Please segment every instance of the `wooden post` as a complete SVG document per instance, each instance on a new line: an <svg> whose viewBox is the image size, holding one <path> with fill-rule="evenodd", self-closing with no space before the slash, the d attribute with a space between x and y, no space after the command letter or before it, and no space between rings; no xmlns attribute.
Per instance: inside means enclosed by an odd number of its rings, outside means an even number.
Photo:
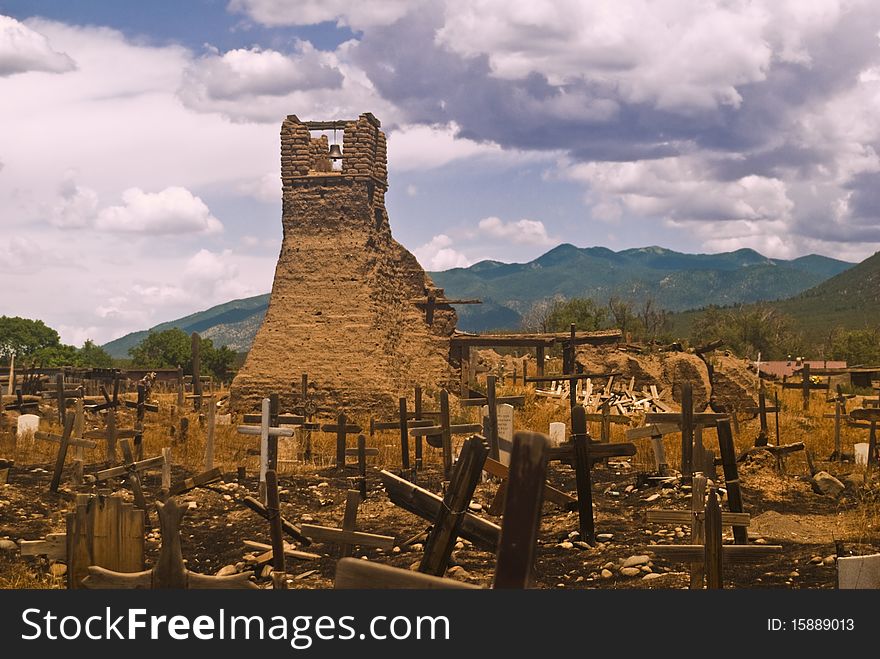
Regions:
<svg viewBox="0 0 880 659"><path fill-rule="evenodd" d="M407 422L407 402L405 397L401 397L399 400L400 438L401 444L401 463L404 470L410 470L409 444L409 440ZM364 490L364 498L367 497ZM359 436L359 447L361 439Z"/></svg>
<svg viewBox="0 0 880 659"><path fill-rule="evenodd" d="M691 510L693 517L691 528L691 545L705 545L705 524L704 513L706 505L706 492L707 478L700 472L693 475L692 484ZM704 585L704 562L691 563L690 574L690 589L702 589Z"/></svg>
<svg viewBox="0 0 880 659"><path fill-rule="evenodd" d="M178 365L177 374L177 412L179 415L183 415L183 411L185 399L185 386L182 366Z"/></svg>
<svg viewBox="0 0 880 659"><path fill-rule="evenodd" d="M281 578L274 580L276 584L284 585L283 575L285 571L285 559L283 533L280 510L277 475L275 469L269 469L267 473L267 498L266 509L270 526L270 533L273 556L272 565L275 572L279 573Z"/></svg>
<svg viewBox="0 0 880 659"><path fill-rule="evenodd" d="M307 406L308 392L308 374L304 373L301 376L301 399L303 406L303 415L308 423L313 419ZM311 429L307 427L303 427L302 433L304 445L303 450L303 457L306 461L310 460L312 456L311 433Z"/></svg>
<svg viewBox="0 0 880 659"><path fill-rule="evenodd" d="M724 476L727 490L728 505L731 512L743 513L743 506L742 495L738 475L735 450L730 422L721 418L717 423L717 432ZM734 543L744 545L748 544L747 528L743 526L733 526Z"/></svg>
<svg viewBox="0 0 880 659"><path fill-rule="evenodd" d="M810 387L811 383L810 374L811 369L808 361L804 361L802 369L802 385L803 409L805 412L809 410L810 396Z"/></svg>
<svg viewBox="0 0 880 659"><path fill-rule="evenodd" d="M65 406L66 404L64 386L64 376L62 372L56 373L56 396L58 411L59 424L63 426L65 423Z"/></svg>
<svg viewBox="0 0 880 659"><path fill-rule="evenodd" d="M269 433L267 445L267 470L272 470L277 472L278 452L278 447L279 435L274 433ZM279 396L276 392L269 395L269 427L274 428L279 427Z"/></svg>
<svg viewBox="0 0 880 659"><path fill-rule="evenodd" d="M196 412L200 411L202 403L202 394L200 351L201 338L197 332L192 332L191 337L192 371L192 376L194 400L194 409Z"/></svg>
<svg viewBox="0 0 880 659"><path fill-rule="evenodd" d="M440 392L440 424L443 429L441 437L442 447L443 471L444 479L449 480L451 476L452 468L452 439L450 429L450 415L449 406L448 393L445 389Z"/></svg>
<svg viewBox="0 0 880 659"><path fill-rule="evenodd" d="M344 470L345 462L346 435L345 430L347 419L345 413L340 413L337 418L336 457L336 467Z"/></svg>
<svg viewBox="0 0 880 659"><path fill-rule="evenodd" d="M780 444L779 412L780 408L778 394L778 390L774 389L774 406L777 411L774 416L775 416L775 427L776 445L779 446Z"/></svg>
<svg viewBox="0 0 880 659"><path fill-rule="evenodd" d="M470 385L470 347L466 345L460 345L460 395L463 399L469 397Z"/></svg>
<svg viewBox="0 0 880 659"><path fill-rule="evenodd" d="M173 462L172 447L163 447L162 452L163 459L162 478L161 489L166 499L170 494L172 486L172 470Z"/></svg>
<svg viewBox="0 0 880 659"><path fill-rule="evenodd" d="M536 359L536 373L537 377L544 377L545 349L543 345L540 345L535 347Z"/></svg>
<svg viewBox="0 0 880 659"><path fill-rule="evenodd" d="M125 438L120 441L124 459L128 472L126 477L130 485L134 497L135 505L139 508L143 510L147 526L150 526L149 514L147 504L144 495L136 465L131 439Z"/></svg>
<svg viewBox="0 0 880 659"><path fill-rule="evenodd" d="M447 568L449 557L461 527L464 515L467 511L480 477L489 449L481 437L475 435L465 440L441 508L425 545L424 555L419 568L420 572L442 577ZM448 414L448 398L446 401Z"/></svg>
<svg viewBox="0 0 880 659"><path fill-rule="evenodd" d="M490 449L490 457L494 460L499 461L499 448L498 423L496 393L496 380L495 376L489 375L487 378L487 396L488 418L488 433L487 438Z"/></svg>
<svg viewBox="0 0 880 659"><path fill-rule="evenodd" d="M214 466L214 445L216 421L216 403L213 396L208 400L207 419L207 429L205 455L205 471L210 471Z"/></svg>
<svg viewBox="0 0 880 659"><path fill-rule="evenodd" d="M715 488L709 490L705 511L705 557L704 561L706 574L706 588L711 589L723 589L723 566L722 535L721 512Z"/></svg>
<svg viewBox="0 0 880 659"><path fill-rule="evenodd" d="M682 435L681 460L681 471L683 480L689 482L693 469L694 416L693 401L693 392L691 383L684 383L682 386L681 403L681 431Z"/></svg>
<svg viewBox="0 0 880 659"><path fill-rule="evenodd" d="M767 418L766 395L762 385L759 392L759 408L760 428L759 435L755 443L755 446L766 446L768 443L768 425Z"/></svg>
<svg viewBox="0 0 880 659"><path fill-rule="evenodd" d="M63 431L50 486L51 491L57 493L59 487L65 460L75 420L75 415L69 414L65 417Z"/></svg>
<svg viewBox="0 0 880 659"><path fill-rule="evenodd" d="M366 457L366 439L364 435L360 434L357 439L358 465L358 483L361 500L365 501L367 497ZM406 433L404 430L402 439L407 440ZM404 411L405 409L405 399L401 399L404 403ZM408 454L407 457L407 468L408 466Z"/></svg>
<svg viewBox="0 0 880 659"><path fill-rule="evenodd" d="M510 462L508 495L502 523L502 530L497 558L494 585L495 589L526 588L530 585L535 549L540 523L547 464L547 442L543 435L536 433L519 432L514 435Z"/></svg>
<svg viewBox="0 0 880 659"><path fill-rule="evenodd" d="M591 464L589 454L589 444L590 440L587 429L586 412L582 406L578 406L572 409L571 417L572 429L572 439L574 451L574 465L576 477L576 485L578 497L578 507L580 540L592 545L595 543L595 535L592 502L591 475L590 476Z"/></svg>
<svg viewBox="0 0 880 659"><path fill-rule="evenodd" d="M420 435L415 438L415 461L417 470L421 470L423 467L423 439ZM415 420L422 420L422 393L421 386L416 385L415 390L414 410Z"/></svg>
<svg viewBox="0 0 880 659"><path fill-rule="evenodd" d="M74 450L74 467L71 481L73 486L77 487L81 485L83 481L84 451L82 446L76 446ZM84 411L84 401L82 396L76 399L75 418L73 430L74 437L82 437L85 422Z"/></svg>

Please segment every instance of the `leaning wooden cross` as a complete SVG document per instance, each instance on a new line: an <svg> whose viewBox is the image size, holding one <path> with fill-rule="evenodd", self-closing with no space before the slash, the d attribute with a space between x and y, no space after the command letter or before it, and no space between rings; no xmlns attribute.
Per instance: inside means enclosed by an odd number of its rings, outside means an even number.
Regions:
<svg viewBox="0 0 880 659"><path fill-rule="evenodd" d="M880 419L880 408L859 408L850 411L850 417L858 421L865 421L870 423L867 464L868 471L878 464L877 443L877 424Z"/></svg>
<svg viewBox="0 0 880 659"><path fill-rule="evenodd" d="M222 577L198 574L187 569L182 558L180 535L180 523L188 508L180 508L175 499L171 497L166 503L156 502L162 538L161 549L155 565L152 569L133 573L124 573L112 571L96 566L90 566L88 570L89 574L82 582L87 588L96 589L130 588L139 589L254 589L258 587L249 580L250 573L246 572Z"/></svg>
<svg viewBox="0 0 880 659"><path fill-rule="evenodd" d="M50 491L57 493L60 483L63 469L69 447L96 448L96 442L87 439L71 437L73 430L76 417L75 413L68 413L65 420L63 430L60 436L40 431L35 432L34 437L39 440L56 442L59 444L52 478L50 484Z"/></svg>
<svg viewBox="0 0 880 659"><path fill-rule="evenodd" d="M352 466L356 466L359 475L349 478L356 483L361 496L362 501L366 500L367 494L366 458L369 456L373 457L378 456L379 452L378 448L371 447L367 449L365 435L358 435L358 444L356 449L346 449L346 456L353 456L357 458L356 465L346 465L347 467Z"/></svg>
<svg viewBox="0 0 880 659"><path fill-rule="evenodd" d="M94 480L98 482L118 477L125 476L134 496L135 505L143 510L148 525L149 523L149 514L140 479L140 472L165 466L166 462L166 456L162 455L140 461L135 461L131 438L127 438L119 441L123 452L124 464L97 472L94 476Z"/></svg>
<svg viewBox="0 0 880 659"><path fill-rule="evenodd" d="M109 396L105 386L101 385L100 390L105 402L86 406L89 411L95 412L106 411L105 430L91 430L83 433L83 439L100 439L106 441L106 460L111 466L117 462L117 454L116 449L117 441L128 438L135 438L138 433L136 429L118 429L117 424L116 410L122 404L118 397L119 377L115 377L113 381L113 396Z"/></svg>
<svg viewBox="0 0 880 659"><path fill-rule="evenodd" d="M63 426L67 405L67 401L84 397L82 385L72 389L65 389L64 374L60 372L56 374L54 389L50 390L44 390L42 393L43 397L49 399L55 399L56 402L59 424Z"/></svg>
<svg viewBox="0 0 880 659"><path fill-rule="evenodd" d="M547 442L543 436L535 433L517 432L513 437L510 466L511 490L510 501L505 509L498 548L493 588L500 589L529 587L533 578L534 556L540 524L547 460ZM361 560L346 558L337 563L335 588L386 589L392 588L419 589L472 589L478 586L442 577Z"/></svg>
<svg viewBox="0 0 880 659"><path fill-rule="evenodd" d="M644 549L662 558L686 562L693 564L701 564L705 574L705 584L708 589L723 589L723 567L725 562L738 563L751 563L763 560L771 556L781 553L782 547L778 545L722 545L722 526L724 521L715 488L711 487L701 519L704 536L703 544L679 545L652 545ZM698 579L691 584L691 588L703 588L702 580Z"/></svg>
<svg viewBox="0 0 880 659"><path fill-rule="evenodd" d="M143 437L145 416L146 412L159 413L159 408L158 403L151 403L147 401L147 386L143 383L139 383L137 387L137 401L124 400L123 402L126 407L134 409L136 413L135 422L135 435L134 440L135 452L137 459L143 459Z"/></svg>
<svg viewBox="0 0 880 659"><path fill-rule="evenodd" d="M342 528L335 528L306 524L301 525L302 532L313 541L336 544L340 546L341 554L343 558L351 556L353 547L356 546L380 548L384 550L392 550L395 537L355 531L358 508L361 500L360 492L356 490L348 490L347 493Z"/></svg>

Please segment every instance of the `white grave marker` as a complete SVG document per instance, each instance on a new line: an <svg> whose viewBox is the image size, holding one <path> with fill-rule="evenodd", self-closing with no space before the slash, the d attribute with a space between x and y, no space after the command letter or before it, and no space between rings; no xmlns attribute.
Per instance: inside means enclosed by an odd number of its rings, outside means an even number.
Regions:
<svg viewBox="0 0 880 659"><path fill-rule="evenodd" d="M28 443L32 443L34 438L34 434L39 428L39 416L32 414L23 414L18 417L16 438L17 442L24 441Z"/></svg>
<svg viewBox="0 0 880 659"><path fill-rule="evenodd" d="M566 428L566 424L563 422L551 422L549 428L550 446L555 447L559 446L567 441Z"/></svg>
<svg viewBox="0 0 880 659"><path fill-rule="evenodd" d="M499 453L499 461L504 465L509 466L510 460L510 455L514 430L514 409L512 405L504 403L497 406ZM488 406L483 406L481 412L483 418L487 418L489 413Z"/></svg>

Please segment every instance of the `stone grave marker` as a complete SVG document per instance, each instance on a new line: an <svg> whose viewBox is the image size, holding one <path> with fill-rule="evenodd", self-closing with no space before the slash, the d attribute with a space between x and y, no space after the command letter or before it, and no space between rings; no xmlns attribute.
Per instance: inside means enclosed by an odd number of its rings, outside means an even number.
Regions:
<svg viewBox="0 0 880 659"><path fill-rule="evenodd" d="M16 433L16 443L23 442L30 446L34 439L34 435L38 430L40 417L34 414L23 414L18 417Z"/></svg>
<svg viewBox="0 0 880 659"><path fill-rule="evenodd" d="M566 425L564 422L551 422L549 428L549 445L552 447L557 447L561 444L567 442Z"/></svg>

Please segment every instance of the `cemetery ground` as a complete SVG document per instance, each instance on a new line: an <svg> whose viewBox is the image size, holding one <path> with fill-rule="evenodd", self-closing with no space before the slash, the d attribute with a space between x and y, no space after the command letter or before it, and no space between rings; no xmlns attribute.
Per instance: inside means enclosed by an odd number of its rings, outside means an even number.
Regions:
<svg viewBox="0 0 880 659"><path fill-rule="evenodd" d="M841 462L829 460L833 450L833 420L822 416L830 410L822 392L814 393L809 413L803 414L799 391L781 391L780 444L804 442L817 470L827 470L846 485L838 496L816 494L809 481L810 473L804 451L787 456L784 474L778 471L775 457L761 450L738 464L745 511L750 514L750 544L779 544L783 552L755 563L728 565L724 567L724 588L836 588L835 556L871 553L880 541L880 486L850 459ZM654 544L690 544L690 527L677 523L657 524L646 520L647 509L690 509L690 488L677 479L664 482L645 478L654 464L650 441L640 440L636 456L599 461L591 472L597 543L592 547L578 539L578 515L544 499L534 571L534 588L688 588L689 565L651 555ZM258 585L271 588L270 565L258 543L270 544L268 523L239 502L245 496L258 496L258 458L247 453L258 446L258 438L238 434L234 425L218 425L216 431L215 465L221 467L223 479L177 497L191 507L181 526L183 556L189 570L206 574L253 570ZM0 456L16 460L6 485L0 485L0 588L64 588L64 566L42 557L21 556L15 543L62 531L71 496L67 469L59 494L48 490L58 445L37 441L16 443L14 424L0 428ZM334 465L335 435L314 431L312 461L297 460L295 442L282 438L279 444L280 513L291 523L340 527L354 469L341 473ZM391 503L381 484L380 469L400 473L400 433L386 430L366 439L379 453L367 459L368 497L358 508L356 530L395 537L391 550L354 548L354 556L408 569L419 566L428 522ZM172 446L174 484L204 470L205 426L192 410L186 439L171 437L173 394L161 394L159 418L148 420L144 436L144 457L160 455L164 447ZM305 548L287 539L304 557L287 559L288 588L332 588L339 547L316 542ZM571 431L567 402L535 397L533 389L510 385L499 388L499 395L526 395L525 406L516 411L515 428L546 432L551 421L564 421ZM492 584L495 554L459 538L446 576L484 587ZM152 513L146 546L148 568L157 557L160 541L153 503L161 498L161 475L153 471L140 479ZM416 484L439 495L442 484L441 450L425 445L425 467L416 475ZM487 514L499 485L491 478L479 483L470 508L474 514L499 524L501 519ZM548 467L548 481L556 489L575 494L575 470L556 461ZM741 418L734 438L738 455L753 445L759 431L758 419ZM130 486L122 478L113 483L79 487L78 492L116 491L131 500ZM867 430L842 428L843 452L851 454L853 443L867 441ZM680 434L665 436L666 459L671 468L679 464ZM85 474L94 473L103 459L104 446L85 450ZM453 423L474 423L475 408L458 408L453 401ZM41 421L41 430L61 435L61 428L48 412ZM717 451L714 429L704 430L704 445ZM133 410L121 410L119 427L131 427ZM624 441L624 428L613 426L612 442ZM97 415L87 417L90 428L103 427ZM348 419L368 429L368 417ZM237 467L246 466L245 479L239 480ZM436 409L436 401L426 400L426 409ZM593 437L598 435L597 424L590 424Z"/></svg>

